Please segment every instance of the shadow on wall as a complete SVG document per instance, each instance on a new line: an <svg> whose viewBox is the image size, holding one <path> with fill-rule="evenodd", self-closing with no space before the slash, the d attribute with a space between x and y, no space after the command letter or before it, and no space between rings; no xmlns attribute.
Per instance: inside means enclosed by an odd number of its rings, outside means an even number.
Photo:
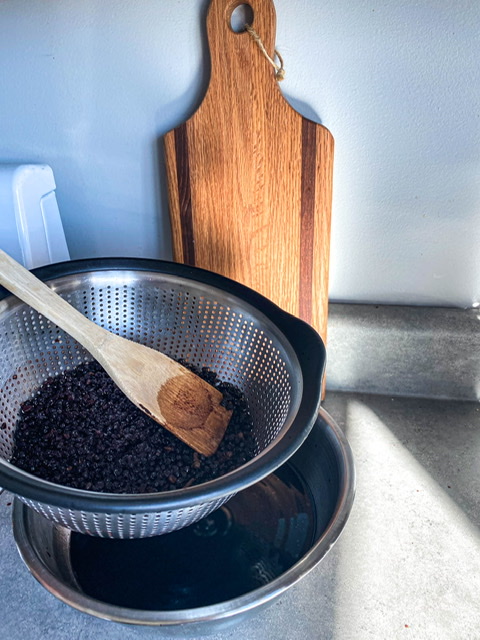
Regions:
<svg viewBox="0 0 480 640"><path fill-rule="evenodd" d="M316 123L321 125L323 124L321 119L317 112L308 104L300 100L286 94L282 90L282 93L285 99L295 111L296 111L304 117Z"/></svg>

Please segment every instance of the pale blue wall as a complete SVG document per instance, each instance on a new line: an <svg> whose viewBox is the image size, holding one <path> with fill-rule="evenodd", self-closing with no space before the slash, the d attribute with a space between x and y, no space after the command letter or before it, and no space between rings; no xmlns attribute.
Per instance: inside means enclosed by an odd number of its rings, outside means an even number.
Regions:
<svg viewBox="0 0 480 640"><path fill-rule="evenodd" d="M480 298L480 2L364 0L277 0L277 45L283 55L288 76L281 87L298 110L311 117L314 113L335 135L336 151L330 299L471 306ZM198 104L207 79L202 20L208 0L4 0L0 4L0 161L46 162L53 167L58 187L57 195L72 256L130 255L169 257L167 202L159 155L160 135L189 116Z"/></svg>

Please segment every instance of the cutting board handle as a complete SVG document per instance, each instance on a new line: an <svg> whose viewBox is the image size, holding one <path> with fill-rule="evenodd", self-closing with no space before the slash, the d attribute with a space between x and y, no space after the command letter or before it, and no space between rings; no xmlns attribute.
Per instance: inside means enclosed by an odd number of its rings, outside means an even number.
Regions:
<svg viewBox="0 0 480 640"><path fill-rule="evenodd" d="M276 79L276 72L248 31L236 32L230 23L233 11L242 4L249 4L253 14L252 26L262 41L268 55L274 57L276 21L273 0L210 0L206 23L211 59L211 74L208 89L197 111L185 122L165 135L165 144L174 259L219 273L245 284L272 300L282 308L310 323L325 339L328 304L328 279L333 157L333 137L326 128L302 116L286 100Z"/></svg>
<svg viewBox="0 0 480 640"><path fill-rule="evenodd" d="M262 59L264 64L260 61L261 68L264 69L265 76L275 81L273 68L263 55L254 42L248 32L244 31L236 33L231 26L231 17L234 10L241 5L248 4L253 12L253 20L251 25L259 35L268 54L273 58L275 45L276 17L274 5L271 0L249 0L245 3L241 0L211 0L207 18L207 32L211 58L211 73L210 86L216 83L217 78L223 78L226 69L235 74L248 74L252 51Z"/></svg>

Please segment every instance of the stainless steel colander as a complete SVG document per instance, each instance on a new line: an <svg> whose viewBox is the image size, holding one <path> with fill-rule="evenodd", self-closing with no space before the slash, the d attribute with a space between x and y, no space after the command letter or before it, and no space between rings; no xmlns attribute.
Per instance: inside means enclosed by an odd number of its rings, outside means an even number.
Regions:
<svg viewBox="0 0 480 640"><path fill-rule="evenodd" d="M308 325L281 310L262 296L237 283L207 271L173 263L149 260L112 258L64 263L35 270L36 274L71 304L96 323L122 336L215 371L222 380L233 383L244 392L252 415L256 445L256 457L236 470L205 484L167 492L143 494L108 494L70 488L39 479L9 463L20 405L48 378L90 360L91 356L74 340L41 315L0 288L0 485L16 494L25 503L49 519L78 532L111 538L139 538L167 533L191 524L220 506L238 491L260 480L286 461L304 441L317 417L325 358L324 346L318 334Z"/></svg>

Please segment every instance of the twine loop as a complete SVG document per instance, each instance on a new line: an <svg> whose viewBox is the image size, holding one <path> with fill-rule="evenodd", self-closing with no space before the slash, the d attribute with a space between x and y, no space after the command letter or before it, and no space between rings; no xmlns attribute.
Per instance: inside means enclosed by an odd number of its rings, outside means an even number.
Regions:
<svg viewBox="0 0 480 640"><path fill-rule="evenodd" d="M274 54L278 59L280 64L277 64L274 59L271 58L267 52L263 43L259 35L251 25L246 24L245 29L249 34L257 45L262 53L269 62L275 69L275 77L278 82L282 81L285 77L285 70L283 64L283 59L279 52L275 48Z"/></svg>

